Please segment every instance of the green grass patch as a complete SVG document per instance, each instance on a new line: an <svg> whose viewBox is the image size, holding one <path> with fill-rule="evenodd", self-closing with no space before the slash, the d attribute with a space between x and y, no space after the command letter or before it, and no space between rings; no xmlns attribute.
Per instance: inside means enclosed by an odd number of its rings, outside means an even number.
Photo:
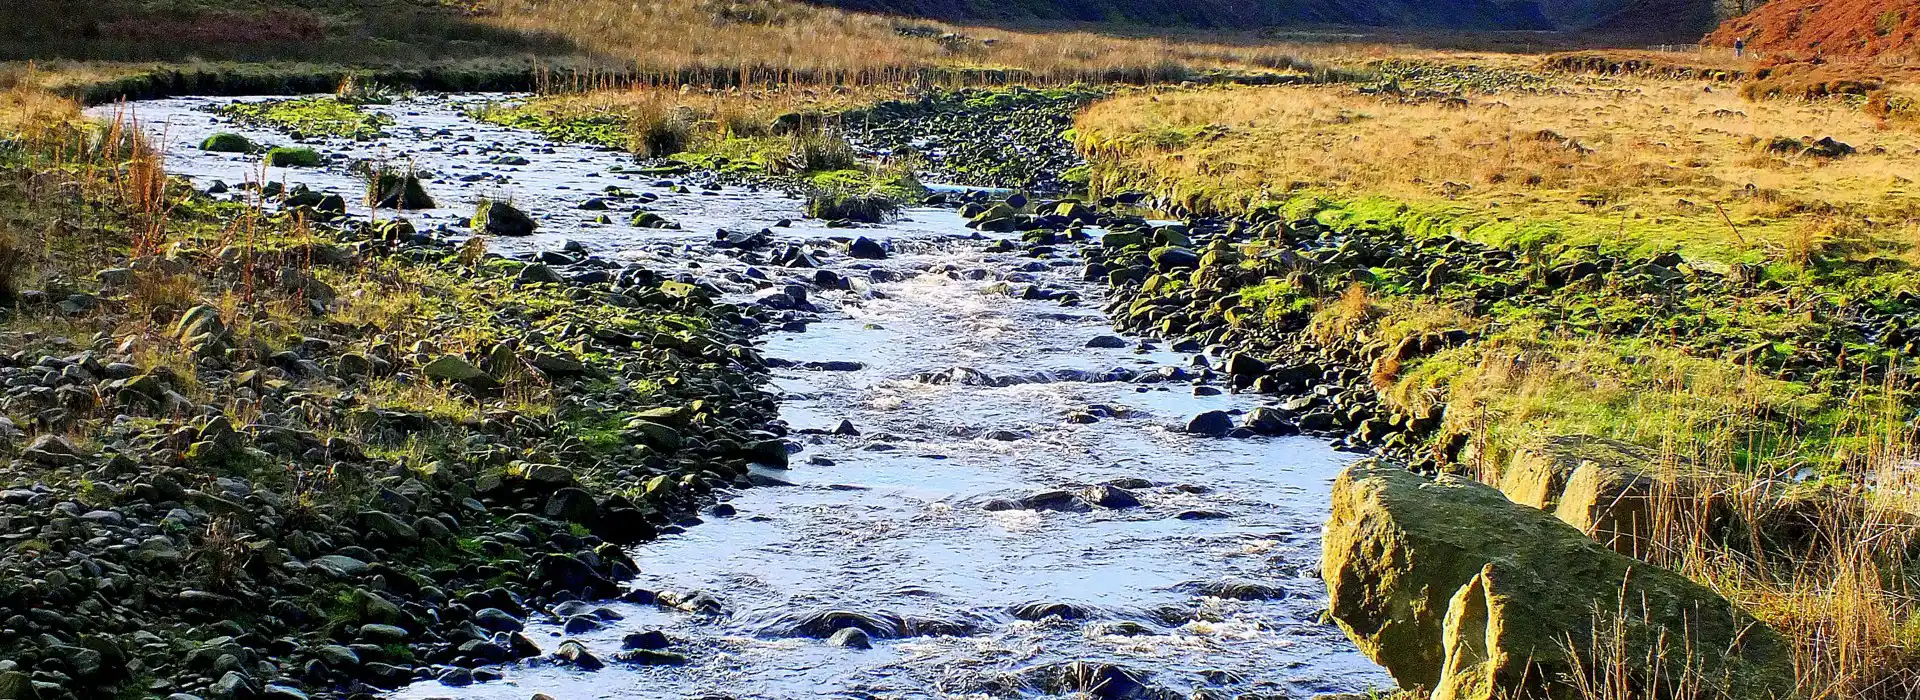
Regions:
<svg viewBox="0 0 1920 700"><path fill-rule="evenodd" d="M298 139L325 138L329 137L368 140L384 136L386 128L393 124L391 117L367 112L360 105L333 97L309 97L294 99L229 104L216 108L215 112L247 125L273 129Z"/></svg>

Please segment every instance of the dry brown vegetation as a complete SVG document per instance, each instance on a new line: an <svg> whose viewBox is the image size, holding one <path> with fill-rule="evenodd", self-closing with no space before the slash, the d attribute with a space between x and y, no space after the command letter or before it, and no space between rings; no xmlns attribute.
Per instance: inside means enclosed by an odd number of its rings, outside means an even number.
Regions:
<svg viewBox="0 0 1920 700"><path fill-rule="evenodd" d="M1544 92L1499 94L1460 102L1362 94L1347 86L1142 92L1095 105L1079 121L1080 144L1102 163L1107 187L1148 187L1195 208L1240 210L1306 193L1352 196L1377 195L1529 226L1556 225L1567 242L1619 244L1619 232L1631 227L1635 241L1673 244L1719 259L1785 256L1808 232L1825 242L1863 219L1905 243L1918 201L1910 179L1920 170L1920 133L1890 128L1847 104L1829 101L1746 100L1736 89L1709 84L1624 78L1582 81ZM1804 140L1830 137L1857 149L1854 154L1829 158L1806 152Z"/></svg>
<svg viewBox="0 0 1920 700"><path fill-rule="evenodd" d="M640 73L673 76L689 71L748 75L775 82L792 82L790 78L832 78L841 83L899 84L904 76L931 67L1018 71L1032 77L1053 80L1161 78L1189 70L1292 68L1303 54L1342 55L1367 48L1326 45L1234 45L1160 38L1119 39L1088 31L1020 32L898 20L809 6L782 0L658 0L646 3L594 0L558 3L529 0L487 0L475 6L476 21L523 33L560 35L589 53L634 65Z"/></svg>

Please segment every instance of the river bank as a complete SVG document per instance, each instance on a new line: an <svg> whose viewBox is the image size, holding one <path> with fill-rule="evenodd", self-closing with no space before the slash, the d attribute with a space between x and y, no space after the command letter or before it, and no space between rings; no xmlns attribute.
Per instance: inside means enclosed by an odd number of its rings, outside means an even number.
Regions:
<svg viewBox="0 0 1920 700"><path fill-rule="evenodd" d="M346 213L345 198L330 194L296 195L285 209L258 210L259 193L220 202L161 179L158 154L128 132L90 153L86 134L53 127L11 147L6 200L14 213L69 216L104 234L79 247L63 237L9 238L8 407L12 474L5 497L8 569L5 688L10 697L85 697L185 693L205 697L297 697L302 689L389 687L412 680L416 669L461 658L504 660L543 652L516 631L528 608L615 594L635 568L620 545L650 540L725 489L749 484L748 462L780 465L787 453L769 427L774 405L759 389L765 369L749 343L755 317L639 267L559 250L544 262L511 262L403 223L373 225ZM598 271L562 279L549 264ZM44 169L52 161L94 180Z"/></svg>
<svg viewBox="0 0 1920 700"><path fill-rule="evenodd" d="M1908 538L1914 403L1907 330L1915 279L1902 237L1912 224L1903 181L1883 176L1913 136L1846 101L1776 102L1684 79L1565 78L1545 69L1527 77L1474 68L1422 67L1394 86L1141 93L1094 105L1075 128L1097 194L1127 197L1188 214L1185 226L1145 228L1098 254L1120 324L1245 353L1235 385L1281 394L1281 409L1258 417L1276 431L1311 426L1396 457L1425 472L1461 474L1501 488L1511 500L1553 510L1564 482L1518 487L1515 482L1591 464L1614 472L1600 500L1637 512L1637 555L1707 585L1791 637L1802 694L1834 689L1897 698L1915 686L1903 621L1911 619ZM1692 114L1655 144L1637 119L1598 117L1575 106L1590 98L1606 114ZM1616 526L1558 505L1558 515L1617 545ZM1832 645L1833 636L1869 629L1852 652ZM1885 536L1886 548L1856 544Z"/></svg>

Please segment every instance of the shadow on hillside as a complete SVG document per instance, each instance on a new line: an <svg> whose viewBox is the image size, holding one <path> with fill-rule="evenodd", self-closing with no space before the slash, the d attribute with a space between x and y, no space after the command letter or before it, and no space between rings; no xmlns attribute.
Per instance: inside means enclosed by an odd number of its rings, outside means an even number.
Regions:
<svg viewBox="0 0 1920 700"><path fill-rule="evenodd" d="M1604 48L1640 48L1697 41L1703 28L1624 23L1618 18L1608 19L1592 32L1555 31L1539 13L1496 10L1512 4L1457 0L1435 3L1423 12L1405 16L1354 10L1364 4L1326 3L1322 11L1311 10L1312 2L1292 4L1148 0L1120 5L1082 0L1054 0L984 4L967 0L805 0L812 4L885 15L906 23L928 21L1027 33L1086 32L1125 38L1161 37L1203 43L1238 45L1285 43L1340 45L1381 45L1443 51L1480 51L1529 54ZM1644 5L1676 2L1680 0L1633 0L1620 14L1640 17Z"/></svg>
<svg viewBox="0 0 1920 700"><path fill-rule="evenodd" d="M398 0L208 0L154 3L131 0L10 0L8 30L0 33L0 60L168 61L307 62L363 66L398 66L471 59L537 56L582 56L582 51L563 37L514 32L483 24L449 8Z"/></svg>
<svg viewBox="0 0 1920 700"><path fill-rule="evenodd" d="M1006 31L1036 33L1085 32L1120 38L1158 38L1243 47L1290 45L1324 46L1328 48L1382 46L1438 51L1489 52L1520 54L1544 54L1578 50L1646 47L1654 44L1638 37L1549 31L1475 31L1395 28L1342 25L1309 25L1274 27L1258 31L1216 31L1176 28L1151 28L1109 23L1050 22L967 22L962 24ZM913 18L900 18L904 22L913 22Z"/></svg>

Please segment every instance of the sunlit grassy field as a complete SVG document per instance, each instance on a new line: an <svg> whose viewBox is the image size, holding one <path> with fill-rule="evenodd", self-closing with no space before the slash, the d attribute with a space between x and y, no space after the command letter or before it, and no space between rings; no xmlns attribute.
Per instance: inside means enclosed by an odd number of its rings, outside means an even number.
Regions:
<svg viewBox="0 0 1920 700"><path fill-rule="evenodd" d="M1648 252L1678 248L1689 255L1720 262L1802 259L1833 243L1868 238L1892 254L1907 255L1914 240L1917 193L1911 178L1920 170L1920 131L1889 127L1847 103L1744 99L1736 86L1703 82L1566 77L1547 89L1448 99L1362 94L1350 86L1227 89L1138 94L1098 104L1081 119L1077 132L1082 146L1106 164L1107 187L1144 187L1195 209L1241 211L1305 194L1385 197L1439 213L1490 242L1528 244L1550 241ZM1803 141L1831 138L1855 149L1850 155L1826 158Z"/></svg>
<svg viewBox="0 0 1920 700"><path fill-rule="evenodd" d="M1851 317L1920 287L1920 214L1913 180L1920 171L1920 129L1896 107L1914 92L1877 65L1774 69L1726 55L1609 55L1651 62L1643 75L1604 70L1564 75L1520 57L1441 57L1471 68L1426 67L1362 84L1136 90L1095 104L1080 116L1073 137L1091 160L1094 195L1143 190L1174 209L1227 215L1275 211L1415 240L1453 235L1512 251L1531 288L1506 300L1426 290L1387 261L1350 285L1307 292L1274 275L1235 293L1269 323L1306 308L1311 336L1324 345L1393 347L1403 338L1459 327L1478 340L1408 362L1375 364L1372 381L1386 403L1411 415L1444 404L1448 431L1472 437L1462 454L1469 470L1496 476L1516 452L1546 436L1597 435L1644 446L1665 466L1730 475L1711 501L1749 522L1792 522L1814 534L1805 548L1771 553L1715 540L1712 522L1727 515L1680 499L1659 503L1660 532L1650 558L1712 587L1788 634L1797 645L1800 697L1903 698L1920 691L1920 633L1910 568L1915 446L1909 357ZM1691 282L1648 290L1615 275L1578 284L1537 286L1545 271L1607 256L1639 264L1669 251ZM1447 280L1471 280L1498 273L1471 263L1441 268ZM1742 348L1795 355L1777 367L1739 355ZM1717 287L1694 271L1753 280L1748 286ZM1891 367L1886 379L1864 380L1867 365ZM1652 315L1670 321L1614 323ZM1586 700L1627 697L1595 691Z"/></svg>

